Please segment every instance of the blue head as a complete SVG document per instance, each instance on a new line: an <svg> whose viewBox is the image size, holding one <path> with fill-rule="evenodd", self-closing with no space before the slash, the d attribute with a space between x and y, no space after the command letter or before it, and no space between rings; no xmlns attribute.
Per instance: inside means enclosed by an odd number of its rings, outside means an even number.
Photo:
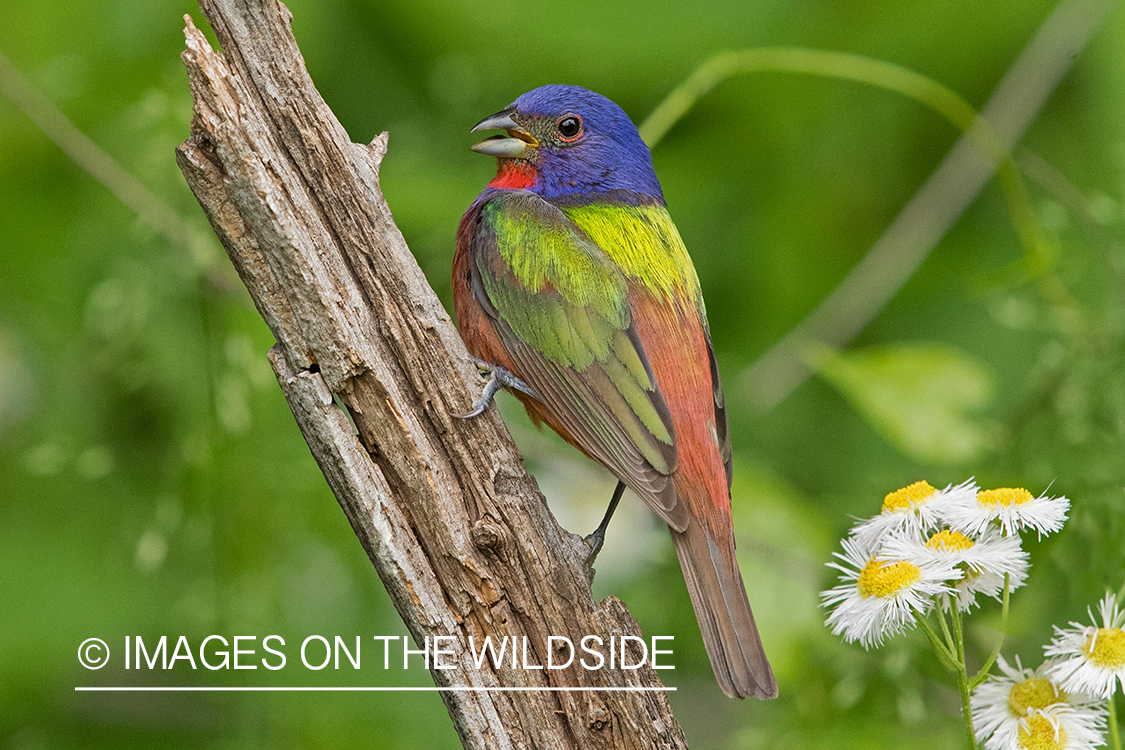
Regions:
<svg viewBox="0 0 1125 750"><path fill-rule="evenodd" d="M496 156L499 161L497 177L489 185L501 188L524 188L550 199L571 195L590 195L618 190L635 192L663 202L663 195L652 165L650 153L632 122L622 109L605 97L581 87L564 85L546 85L528 92L516 99L509 108L478 123L472 130L499 129L507 131L507 136L495 136L472 147L477 152Z"/></svg>

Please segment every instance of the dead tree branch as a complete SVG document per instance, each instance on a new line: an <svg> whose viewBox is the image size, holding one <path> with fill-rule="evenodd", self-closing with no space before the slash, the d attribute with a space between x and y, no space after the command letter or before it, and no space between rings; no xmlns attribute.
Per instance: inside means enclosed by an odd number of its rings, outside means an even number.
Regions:
<svg viewBox="0 0 1125 750"><path fill-rule="evenodd" d="M379 164L388 144L385 133L368 145L354 144L315 90L290 29L290 11L277 0L200 0L223 49L215 53L188 17L184 58L195 103L190 137L177 151L179 166L277 341L270 354L277 378L311 450L418 646L437 636L454 636L453 669L431 671L438 687L553 688L533 691L451 691L441 693L466 748L669 748L686 746L654 670L568 668L555 670L514 668L509 664L475 666L469 651L470 638L527 637L533 664L546 664L548 635L564 636L577 645L584 636L640 635L636 622L617 600L595 605L582 564L587 547L557 525L494 408L475 420L456 420L449 414L465 411L482 383L446 313L410 253L379 190ZM356 436L334 396L346 405L360 434ZM616 690L623 687L657 688L649 692Z"/></svg>

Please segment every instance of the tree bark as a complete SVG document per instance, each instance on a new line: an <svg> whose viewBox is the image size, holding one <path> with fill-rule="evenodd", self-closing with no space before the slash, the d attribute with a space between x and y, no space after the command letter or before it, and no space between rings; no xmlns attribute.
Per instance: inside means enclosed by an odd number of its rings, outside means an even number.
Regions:
<svg viewBox="0 0 1125 750"><path fill-rule="evenodd" d="M400 234L379 189L379 165L388 145L385 133L367 145L353 144L311 83L290 28L291 14L278 0L200 0L224 52L215 53L187 16L184 58L195 103L190 138L176 150L179 166L276 339L268 357L305 439L419 648L436 636L453 636L452 669L430 669L437 686L462 688L441 693L465 748L675 748L687 746L656 673L648 665L637 670L568 668L551 670L485 662L478 669L470 652L470 638L478 651L485 636L527 638L529 664L545 665L549 635L564 636L577 646L585 636L640 636L638 624L618 600L592 601L582 540L558 527L494 408L470 421L450 417L467 410L484 383Z"/></svg>

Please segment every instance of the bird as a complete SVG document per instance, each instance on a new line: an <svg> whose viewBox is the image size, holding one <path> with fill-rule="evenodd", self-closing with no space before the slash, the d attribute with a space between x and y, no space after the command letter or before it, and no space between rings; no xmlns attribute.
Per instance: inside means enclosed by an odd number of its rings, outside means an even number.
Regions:
<svg viewBox="0 0 1125 750"><path fill-rule="evenodd" d="M727 410L697 273L668 211L649 150L628 115L610 99L579 86L551 84L527 91L503 110L479 121L470 131L504 130L472 146L474 152L497 157L497 173L460 219L453 262L452 291L459 332L470 354L490 378L482 396L462 418L481 414L501 387L520 399L534 424L547 426L619 479L609 511L591 540L592 555L600 549L606 525L627 486L667 524L717 683L729 697L776 698L779 689L760 639L737 562L731 512L732 455Z"/></svg>

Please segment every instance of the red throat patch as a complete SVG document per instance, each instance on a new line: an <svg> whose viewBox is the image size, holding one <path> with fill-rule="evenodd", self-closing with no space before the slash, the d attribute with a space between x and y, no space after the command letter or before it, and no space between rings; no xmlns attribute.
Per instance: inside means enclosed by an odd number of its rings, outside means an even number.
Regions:
<svg viewBox="0 0 1125 750"><path fill-rule="evenodd" d="M507 189L522 189L527 188L535 184L537 180L537 172L533 166L527 162L504 159L499 159L496 177L488 183L489 187Z"/></svg>

